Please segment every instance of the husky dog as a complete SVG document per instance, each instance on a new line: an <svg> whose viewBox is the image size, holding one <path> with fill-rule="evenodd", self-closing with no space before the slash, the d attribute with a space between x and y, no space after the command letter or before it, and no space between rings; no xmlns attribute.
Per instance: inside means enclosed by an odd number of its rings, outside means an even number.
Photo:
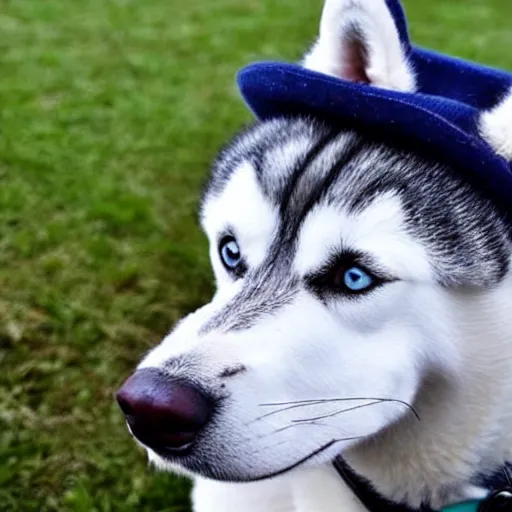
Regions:
<svg viewBox="0 0 512 512"><path fill-rule="evenodd" d="M156 467L194 476L193 504L195 512L359 512L365 510L333 468L332 461L339 455L383 497L416 509L423 505L437 509L453 503L486 496L488 490L475 481L476 474L490 473L512 459L512 243L510 226L493 204L440 160L359 130L341 129L314 117L291 116L257 123L225 146L215 162L201 205L202 226L208 238L217 291L211 302L183 319L163 341L145 357L117 396L132 432ZM384 0L326 0L318 40L302 61L306 68L373 87L413 92L417 79L401 48L398 34ZM506 98L502 108L487 113L481 130L496 151L512 152L512 100Z"/></svg>

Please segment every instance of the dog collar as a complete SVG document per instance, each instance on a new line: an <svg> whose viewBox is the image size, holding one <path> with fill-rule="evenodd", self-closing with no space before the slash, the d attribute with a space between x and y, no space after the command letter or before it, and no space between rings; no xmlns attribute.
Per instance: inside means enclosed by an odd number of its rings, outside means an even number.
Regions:
<svg viewBox="0 0 512 512"><path fill-rule="evenodd" d="M480 501L471 501L466 503L462 503L443 509L443 512L477 512L480 507Z"/></svg>
<svg viewBox="0 0 512 512"><path fill-rule="evenodd" d="M445 508L442 512L478 512L481 502L477 501L473 501L471 502L463 503Z"/></svg>
<svg viewBox="0 0 512 512"><path fill-rule="evenodd" d="M339 456L333 463L333 466L349 488L369 512L436 512L433 510L424 506L419 509L413 509L405 505L391 502L383 497L374 490L370 483L359 475ZM491 493L486 499L469 501L452 505L445 508L439 512L508 512L512 511L512 489L510 489L507 474L508 469L506 467L501 471L489 479L484 479L491 489Z"/></svg>

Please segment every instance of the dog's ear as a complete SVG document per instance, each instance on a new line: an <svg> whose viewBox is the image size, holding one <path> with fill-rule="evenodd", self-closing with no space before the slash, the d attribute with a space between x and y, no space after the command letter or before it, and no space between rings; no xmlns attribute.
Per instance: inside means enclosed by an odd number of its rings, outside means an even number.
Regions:
<svg viewBox="0 0 512 512"><path fill-rule="evenodd" d="M306 55L303 61L303 66L309 69L341 78L353 82L365 83L383 88L410 92L415 90L415 80L414 73L408 61L394 20L384 0L326 0L321 19L319 36L313 47Z"/></svg>
<svg viewBox="0 0 512 512"><path fill-rule="evenodd" d="M481 135L492 148L495 152L509 161L512 161L512 89L495 107L483 113L480 120L480 131Z"/></svg>

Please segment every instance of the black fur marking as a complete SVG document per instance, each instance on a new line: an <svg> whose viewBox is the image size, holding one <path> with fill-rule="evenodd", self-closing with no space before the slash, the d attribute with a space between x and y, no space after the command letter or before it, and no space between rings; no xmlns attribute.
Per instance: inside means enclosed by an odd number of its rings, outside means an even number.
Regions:
<svg viewBox="0 0 512 512"><path fill-rule="evenodd" d="M257 268L247 268L242 291L204 326L202 333L213 329L240 330L250 327L263 315L270 315L291 302L304 285L304 277L296 275L292 269L300 229L307 214L319 203L332 205L350 214L360 213L372 203L388 194L396 197L403 211L407 232L425 246L436 281L446 287L487 287L495 285L507 274L512 250L509 228L493 206L449 167L430 158L351 131L341 130L313 119L279 119L256 125L236 138L231 146L223 150L213 168L212 176L203 200L219 194L237 168L245 161L252 164L263 193L271 203L279 206L279 228L270 244L265 261Z"/></svg>
<svg viewBox="0 0 512 512"><path fill-rule="evenodd" d="M332 142L334 138L338 136L338 131L330 130L318 141L308 153L306 153L300 161L296 163L291 175L282 191L282 198L279 203L281 216L284 218L288 209L299 179L304 175L305 170L325 148L328 145ZM260 169L260 176L262 174Z"/></svg>
<svg viewBox="0 0 512 512"><path fill-rule="evenodd" d="M332 183L343 169L351 160L364 151L365 145L361 138L351 137L347 144L335 149L338 157L331 162L328 168L320 172L311 173L311 169L317 167L320 156L327 147L335 145L340 133L323 132L325 135L309 148L309 153L301 154L290 175L289 182L294 184L284 189L286 198L281 209L281 222L279 232L262 266L250 272L240 293L232 300L201 329L202 334L214 329L231 330L241 330L249 328L263 315L270 315L291 302L299 289L300 280L291 270L297 234L305 217L314 205L323 198Z"/></svg>
<svg viewBox="0 0 512 512"><path fill-rule="evenodd" d="M221 378L228 378L233 377L241 373L247 372L247 368L243 365L238 365L238 366L227 368L218 376Z"/></svg>

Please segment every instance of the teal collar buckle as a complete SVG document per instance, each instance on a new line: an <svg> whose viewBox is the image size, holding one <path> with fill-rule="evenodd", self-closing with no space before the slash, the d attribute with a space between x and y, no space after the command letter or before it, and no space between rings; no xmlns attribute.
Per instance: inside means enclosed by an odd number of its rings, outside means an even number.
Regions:
<svg viewBox="0 0 512 512"><path fill-rule="evenodd" d="M507 489L491 494L488 498L481 500L470 501L462 503L445 508L442 512L512 512L512 489Z"/></svg>
<svg viewBox="0 0 512 512"><path fill-rule="evenodd" d="M480 512L480 506L482 505L482 501L470 501L466 502L447 507L441 512Z"/></svg>

